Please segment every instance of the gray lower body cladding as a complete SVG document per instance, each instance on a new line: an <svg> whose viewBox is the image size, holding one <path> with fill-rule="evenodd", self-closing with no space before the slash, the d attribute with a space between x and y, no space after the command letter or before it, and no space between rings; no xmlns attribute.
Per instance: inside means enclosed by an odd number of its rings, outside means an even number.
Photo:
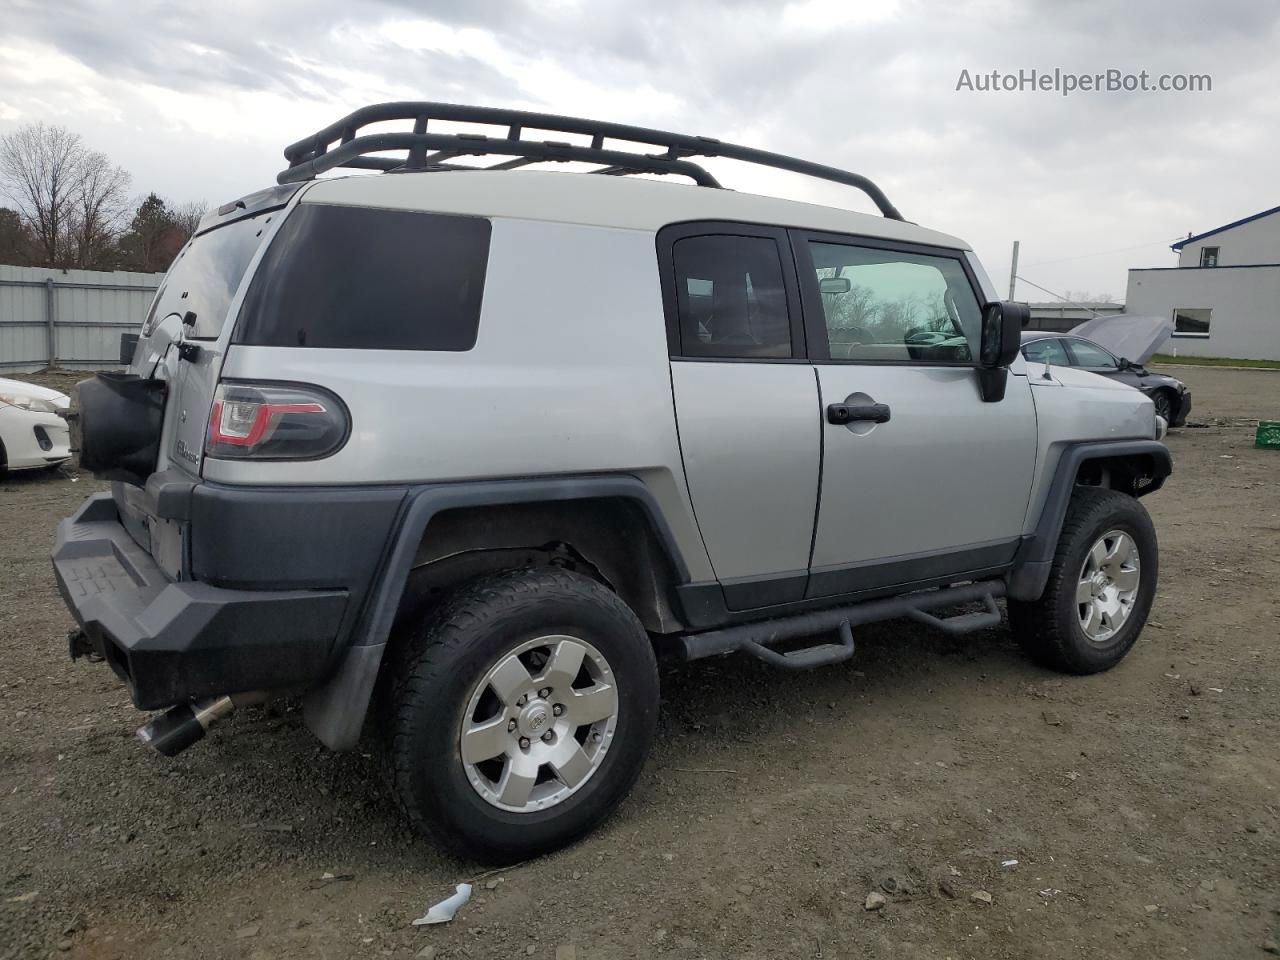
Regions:
<svg viewBox="0 0 1280 960"><path fill-rule="evenodd" d="M170 581L151 557L127 534L109 494L98 494L59 525L53 557L54 572L62 597L86 634L89 647L104 658L128 686L136 706L151 710L196 698L249 690L304 687L322 678L351 597L345 589L232 589L194 581Z"/></svg>
<svg viewBox="0 0 1280 960"><path fill-rule="evenodd" d="M1047 581L1059 535L1081 466L1088 461L1121 458L1135 458L1145 465L1139 472L1146 480L1145 485L1132 489L1133 495L1140 497L1159 490L1172 472L1172 461L1168 449L1163 443L1152 440L1084 442L1066 445L1062 451L1034 532L1031 536L1025 537L1018 550L1008 582L1008 596L1015 600L1033 600L1040 597Z"/></svg>
<svg viewBox="0 0 1280 960"><path fill-rule="evenodd" d="M154 518L182 525L181 575L172 580L144 547L149 525L137 517L123 517L111 494L95 495L59 527L52 563L62 596L87 636L91 648L105 658L128 685L137 707L154 709L204 697L258 690L306 690L323 680L353 636L368 590L375 583L406 492L404 488L318 488L310 490L230 487L194 482L180 475L157 475L147 485L148 508Z"/></svg>
<svg viewBox="0 0 1280 960"><path fill-rule="evenodd" d="M180 576L171 579L141 544L149 539L148 524L131 514L128 530L111 495L95 495L59 527L53 562L62 596L88 637L88 648L104 656L128 684L139 708L156 709L198 698L250 691L308 691L306 721L328 746L338 749L353 747L366 712L375 677L418 547L432 518L443 511L491 505L604 498L627 500L640 508L669 564L672 578L664 585L686 629L715 629L741 620L781 618L872 596L831 597L745 613L725 611L719 584L714 604L699 606L687 569L656 501L640 479L627 475L601 475L447 484L332 487L234 487L157 473L145 487L149 515L182 528ZM1151 483L1140 492L1156 489L1169 471L1167 450L1156 442L1078 444L1066 450L1035 536L1024 538L1010 565L946 576L932 568L895 571L895 578L912 583L869 592L885 594L1009 574L1009 596L1038 595L1079 464L1090 457L1143 455L1149 459ZM715 636L684 639L708 654Z"/></svg>
<svg viewBox="0 0 1280 960"><path fill-rule="evenodd" d="M377 665L397 610L416 548L431 518L443 510L478 505L606 497L625 497L641 504L672 557L677 576L688 577L666 525L642 481L628 476L564 478L414 486L316 487L236 487L200 482L176 473L153 475L146 487L146 509L153 518L182 526L181 576L171 579L142 544L148 542L148 521L122 512L110 494L95 495L59 526L52 562L62 597L83 629L88 643L72 644L73 655L87 649L103 656L128 685L138 708L156 709L204 697L251 691L310 691L307 720L331 747L350 747L362 722ZM349 673L363 679L353 690Z"/></svg>

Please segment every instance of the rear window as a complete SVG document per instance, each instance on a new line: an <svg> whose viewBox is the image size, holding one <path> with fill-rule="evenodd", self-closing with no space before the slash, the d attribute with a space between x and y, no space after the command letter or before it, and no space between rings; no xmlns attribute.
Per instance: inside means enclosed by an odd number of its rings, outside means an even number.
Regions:
<svg viewBox="0 0 1280 960"><path fill-rule="evenodd" d="M491 228L488 219L317 204L301 204L280 228L254 275L241 312L235 340L247 345L364 349L467 351L476 343Z"/></svg>
<svg viewBox="0 0 1280 960"><path fill-rule="evenodd" d="M188 335L194 339L216 339L222 329L231 303L250 261L260 244L263 230L277 212L233 222L197 236L179 253L161 286L144 326L144 335L150 335L153 320L158 321L174 313L185 316L189 311L196 315Z"/></svg>
<svg viewBox="0 0 1280 960"><path fill-rule="evenodd" d="M673 254L677 286L676 292L680 329L680 354L687 357L746 358L788 358L792 356L791 329L779 249L774 238L730 235L707 235L683 238L674 243Z"/></svg>

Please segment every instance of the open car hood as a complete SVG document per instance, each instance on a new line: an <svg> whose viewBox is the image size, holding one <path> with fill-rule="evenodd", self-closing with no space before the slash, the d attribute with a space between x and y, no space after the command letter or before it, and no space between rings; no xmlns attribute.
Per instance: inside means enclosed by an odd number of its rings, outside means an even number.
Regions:
<svg viewBox="0 0 1280 960"><path fill-rule="evenodd" d="M1095 317L1073 328L1069 334L1093 341L1117 356L1139 365L1145 364L1170 337L1174 328L1172 319L1158 316L1131 316L1122 314L1117 316Z"/></svg>

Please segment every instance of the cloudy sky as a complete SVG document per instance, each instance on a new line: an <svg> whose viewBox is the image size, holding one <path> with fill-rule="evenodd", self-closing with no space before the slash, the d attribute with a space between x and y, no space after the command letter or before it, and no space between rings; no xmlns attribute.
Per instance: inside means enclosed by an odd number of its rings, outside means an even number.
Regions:
<svg viewBox="0 0 1280 960"><path fill-rule="evenodd" d="M1052 290L1124 296L1126 267L1172 264L1169 242L1280 203L1275 173L1280 165L1280 7L1267 2L1217 1L1006 0L647 0L403 0L240 0L95 3L87 0L0 0L0 134L34 119L64 124L131 172L135 191L218 204L275 181L282 146L366 103L396 99L427 99L553 111L720 137L856 170L876 179L907 218L969 239L1003 291L1013 239L1022 240L1022 276ZM1042 71L1209 74L1212 92L982 92L956 89L961 75L1034 69ZM722 182L735 188L868 209L857 192L784 174L710 162ZM1019 299L1052 299L1020 283Z"/></svg>

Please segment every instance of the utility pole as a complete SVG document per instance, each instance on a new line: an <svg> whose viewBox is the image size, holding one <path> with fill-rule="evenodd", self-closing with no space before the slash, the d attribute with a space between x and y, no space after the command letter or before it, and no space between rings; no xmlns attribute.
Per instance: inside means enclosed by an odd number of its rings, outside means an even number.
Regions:
<svg viewBox="0 0 1280 960"><path fill-rule="evenodd" d="M1015 291L1019 253L1020 241L1016 240L1013 243L1010 273L1008 300L1012 301L1015 297Z"/></svg>

